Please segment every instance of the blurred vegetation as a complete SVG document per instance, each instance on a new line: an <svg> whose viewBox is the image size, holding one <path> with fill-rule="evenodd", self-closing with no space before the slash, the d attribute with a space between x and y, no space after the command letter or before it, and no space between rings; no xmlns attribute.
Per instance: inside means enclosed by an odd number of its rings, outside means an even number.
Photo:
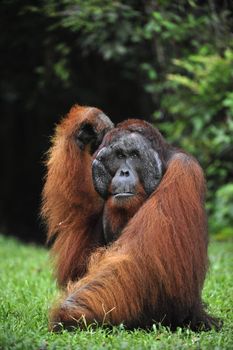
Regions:
<svg viewBox="0 0 233 350"><path fill-rule="evenodd" d="M40 132L49 133L58 113L62 113L77 99L82 103L96 105L108 112L115 121L122 118L140 116L153 122L170 142L183 148L197 157L204 169L208 183L207 207L210 214L210 230L222 239L233 235L233 36L233 5L231 1L163 0L154 1L130 0L126 2L121 0L110 1L106 0L44 0L33 4L29 1L3 1L3 27L7 29L9 21L12 25L0 40L0 45L7 45L9 50L3 53L3 68L10 67L10 71L4 75L1 85L5 106L15 104L24 116L33 114L37 118ZM44 141L38 149L39 153L48 146ZM23 107L17 104L19 100L24 102ZM21 60L21 67L17 66L17 60Z"/></svg>

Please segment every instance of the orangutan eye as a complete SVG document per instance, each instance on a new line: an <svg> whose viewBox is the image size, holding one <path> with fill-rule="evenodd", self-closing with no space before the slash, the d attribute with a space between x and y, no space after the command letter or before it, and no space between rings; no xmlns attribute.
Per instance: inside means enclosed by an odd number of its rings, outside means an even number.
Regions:
<svg viewBox="0 0 233 350"><path fill-rule="evenodd" d="M132 151L130 154L130 158L139 158L140 156L139 157L139 152L136 150Z"/></svg>
<svg viewBox="0 0 233 350"><path fill-rule="evenodd" d="M119 159L121 159L125 158L125 157L124 153L120 150L119 149L116 153L116 157Z"/></svg>

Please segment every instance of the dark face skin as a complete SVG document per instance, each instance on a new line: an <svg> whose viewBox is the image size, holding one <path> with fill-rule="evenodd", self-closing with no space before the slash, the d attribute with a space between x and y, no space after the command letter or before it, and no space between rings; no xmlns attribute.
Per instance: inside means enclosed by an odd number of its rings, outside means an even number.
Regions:
<svg viewBox="0 0 233 350"><path fill-rule="evenodd" d="M107 209L104 210L104 228L108 235L116 237L128 219L133 216L138 207L139 203L146 200L158 185L162 177L163 171L162 163L157 152L152 147L149 141L141 135L135 132L130 132L120 136L114 142L114 140L107 146L101 149L96 155L92 166L93 182L96 190L103 199L105 199ZM118 221L122 223L115 229L113 229L107 219L114 215L114 219L120 212L123 217ZM111 210L111 216L109 213Z"/></svg>

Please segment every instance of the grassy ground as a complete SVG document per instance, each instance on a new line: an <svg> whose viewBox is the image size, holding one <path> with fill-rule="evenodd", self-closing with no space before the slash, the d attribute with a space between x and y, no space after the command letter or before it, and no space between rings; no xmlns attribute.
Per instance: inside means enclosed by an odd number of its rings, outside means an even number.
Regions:
<svg viewBox="0 0 233 350"><path fill-rule="evenodd" d="M47 251L41 248L23 245L12 239L7 239L0 236L0 349L46 350L53 349L142 349L233 349L233 279L232 275L233 267L233 246L231 242L211 243L210 250L211 268L204 288L204 299L209 305L209 310L215 315L221 317L224 321L223 329L219 332L212 331L210 332L194 333L189 330L178 329L174 334L165 328L153 329L149 332L137 330L130 332L126 331L119 327L112 330L101 329L84 331L78 331L71 333L65 331L61 334L52 334L47 331L47 315L48 309L57 292L51 274Z"/></svg>

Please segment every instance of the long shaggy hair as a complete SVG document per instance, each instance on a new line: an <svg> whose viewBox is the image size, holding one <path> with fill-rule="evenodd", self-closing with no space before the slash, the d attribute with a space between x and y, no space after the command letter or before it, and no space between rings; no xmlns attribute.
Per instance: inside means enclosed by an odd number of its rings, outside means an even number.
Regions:
<svg viewBox="0 0 233 350"><path fill-rule="evenodd" d="M196 160L189 155L168 145L157 130L146 122L137 120L123 122L118 127L107 133L100 148L109 144L123 130L141 133L153 143L165 165L165 173L159 186L148 198L143 200L122 231L119 238L111 245L105 246L102 227L102 217L105 203L94 190L91 171L93 156L88 148L80 149L75 141L75 135L83 123L89 123L98 134L111 128L110 123L98 117L103 113L95 108L75 106L57 127L52 146L49 152L47 164L48 170L43 195L43 207L42 212L48 226L48 239L57 235L52 250L55 257L55 271L58 283L63 289L61 298L51 312L50 319L51 329L57 330L62 323L64 327L77 326L82 327L95 321L112 325L123 323L129 328L140 327L150 327L155 321L174 328L178 326L189 326L195 330L201 326L206 329L220 324L205 312L201 298L201 294L208 265L207 250L207 227L204 207L205 183L202 170ZM110 222L114 223L114 215L110 214Z"/></svg>

